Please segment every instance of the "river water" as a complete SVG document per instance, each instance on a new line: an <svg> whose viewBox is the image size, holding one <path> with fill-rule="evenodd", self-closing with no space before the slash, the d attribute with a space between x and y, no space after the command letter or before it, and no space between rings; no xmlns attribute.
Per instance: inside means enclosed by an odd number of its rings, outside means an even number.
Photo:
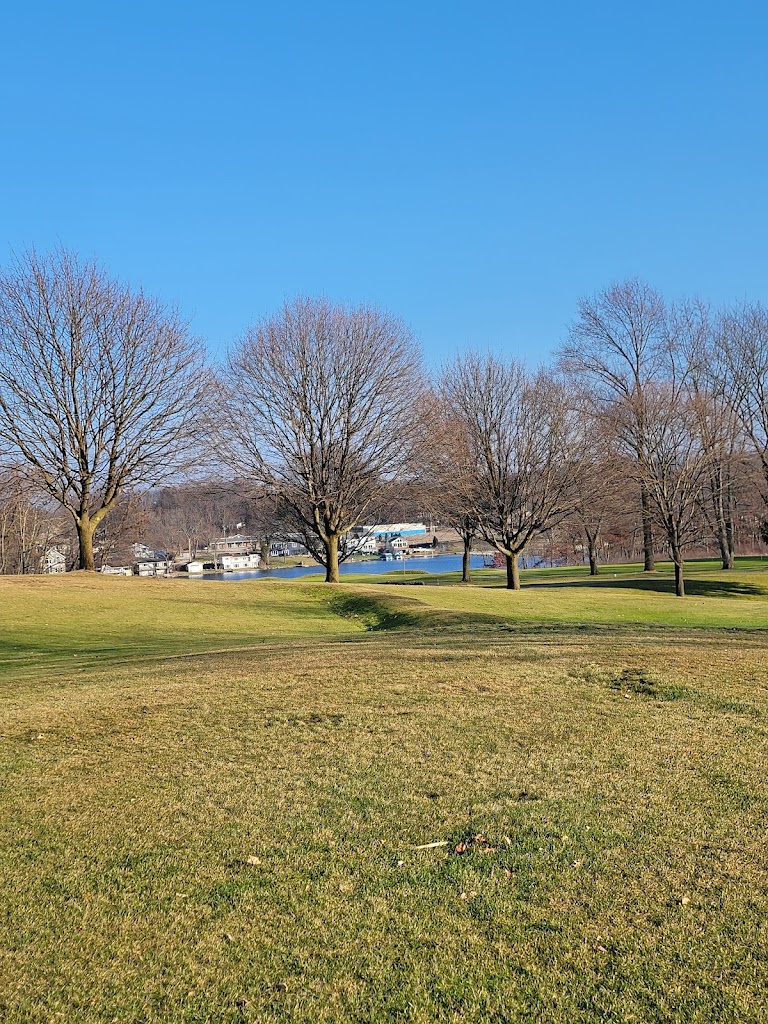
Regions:
<svg viewBox="0 0 768 1024"><path fill-rule="evenodd" d="M416 570L429 573L439 573L461 571L462 555L437 555L429 557L417 557L394 561L377 560L357 562L348 562L340 564L340 575L351 574L388 574L395 580L398 575ZM251 579L292 578L321 574L326 572L322 566L314 564L285 568L274 567L269 570L250 570L210 573L200 576L191 576L188 578L222 581L235 581ZM471 555L471 568L482 568L483 564L483 555Z"/></svg>

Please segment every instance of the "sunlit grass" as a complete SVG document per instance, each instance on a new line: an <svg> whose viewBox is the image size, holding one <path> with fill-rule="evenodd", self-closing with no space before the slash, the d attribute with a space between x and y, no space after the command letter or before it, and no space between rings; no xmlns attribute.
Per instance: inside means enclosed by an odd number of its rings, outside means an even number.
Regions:
<svg viewBox="0 0 768 1024"><path fill-rule="evenodd" d="M674 598L669 566L650 577L625 566L592 579L575 570L534 570L519 594L504 590L499 570L474 573L471 587L455 586L458 576L391 575L349 577L336 589L315 581L213 581L124 579L75 573L64 577L0 577L0 603L4 615L0 635L0 678L26 670L33 675L103 664L221 650L282 641L351 636L378 625L379 613L401 629L429 630L438 626L498 629L530 624L603 627L623 624L697 627L768 628L768 569L742 568L724 573L703 562L690 574L686 599Z"/></svg>
<svg viewBox="0 0 768 1024"><path fill-rule="evenodd" d="M607 567L598 577L591 578L580 569L533 570L523 574L523 589L518 592L506 591L502 570L474 570L470 586L457 585L458 574L414 574L410 576L394 573L373 577L354 577L350 582L365 585L386 584L386 591L415 599L424 607L456 612L479 623L484 616L511 624L619 625L623 624L697 627L768 628L768 567L753 559L728 573L714 568L712 563L693 563L686 582L687 597L675 598L672 566L663 563L654 575L643 574L638 566Z"/></svg>
<svg viewBox="0 0 768 1024"><path fill-rule="evenodd" d="M12 676L26 668L33 673L65 670L73 661L81 668L112 662L122 664L136 658L175 656L288 639L356 633L361 627L329 610L331 595L299 583L288 588L268 584L256 586L195 580L120 578L78 573L60 577L0 577L0 603L3 615L0 636L0 676Z"/></svg>
<svg viewBox="0 0 768 1024"><path fill-rule="evenodd" d="M519 594L479 588L82 579L1 582L6 657L0 709L0 1020L11 1022L325 1022L433 1021L658 1022L766 1021L768 886L763 845L768 824L768 600L760 573L700 574L706 592L681 602L662 592L617 586L530 587ZM65 659L67 638L82 659Z"/></svg>

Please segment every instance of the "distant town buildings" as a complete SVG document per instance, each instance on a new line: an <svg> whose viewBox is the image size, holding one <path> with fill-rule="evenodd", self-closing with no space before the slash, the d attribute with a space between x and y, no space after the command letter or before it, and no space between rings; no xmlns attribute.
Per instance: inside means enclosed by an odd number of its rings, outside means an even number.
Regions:
<svg viewBox="0 0 768 1024"><path fill-rule="evenodd" d="M165 576L169 574L173 571L174 567L173 561L169 559L154 559L138 560L134 565L134 573L139 576L143 577L160 576Z"/></svg>
<svg viewBox="0 0 768 1024"><path fill-rule="evenodd" d="M425 524L409 522L405 523L376 524L354 527L346 541L347 550L353 554L372 555L405 552L411 545L407 537L414 541L427 538L427 528Z"/></svg>
<svg viewBox="0 0 768 1024"><path fill-rule="evenodd" d="M195 558L185 551L173 559L165 551L156 551L144 543L135 543L123 549L104 554L100 572L106 575L153 577L165 577L178 570L192 575L200 574L206 569L229 571L258 569L262 563L262 537L237 532L217 537ZM400 557L409 551L415 553L430 546L426 525L418 522L380 523L356 527L341 540L347 555ZM67 571L68 547L63 544L47 548L41 558L39 571L46 573L62 573ZM269 547L270 558L282 558L308 555L307 548L297 539L271 540Z"/></svg>

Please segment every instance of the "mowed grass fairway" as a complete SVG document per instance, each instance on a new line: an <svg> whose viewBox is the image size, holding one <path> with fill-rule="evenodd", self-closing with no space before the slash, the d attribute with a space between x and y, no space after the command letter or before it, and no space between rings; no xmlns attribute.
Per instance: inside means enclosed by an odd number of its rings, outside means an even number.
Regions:
<svg viewBox="0 0 768 1024"><path fill-rule="evenodd" d="M573 573L532 576L521 594L483 587L349 584L124 580L94 577L0 579L0 1019L5 1022L538 1021L555 1022L768 1021L768 573L753 564L726 574L701 565L689 578L690 598L675 600L667 573L652 581L621 571L591 582Z"/></svg>

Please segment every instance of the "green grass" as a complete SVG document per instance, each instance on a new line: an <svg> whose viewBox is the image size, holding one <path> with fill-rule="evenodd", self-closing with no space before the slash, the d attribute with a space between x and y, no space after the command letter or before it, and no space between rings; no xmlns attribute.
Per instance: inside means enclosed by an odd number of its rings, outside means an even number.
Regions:
<svg viewBox="0 0 768 1024"><path fill-rule="evenodd" d="M588 566L567 566L521 570L520 575L523 586L535 586L556 583L581 583L585 585L605 584L612 580L635 581L640 585L656 587L660 592L674 593L674 571L672 562L658 561L654 574L644 574L642 563L600 564L598 577L590 577ZM697 578L708 575L726 581L731 575L768 572L768 557L744 556L736 559L735 571L723 573L717 559L698 559L685 562L685 578L695 589ZM431 584L460 583L460 572L430 573L425 570L386 569L379 574L349 574L343 578L363 582L391 583L404 582L423 582ZM504 588L506 584L505 570L480 567L471 569L471 586Z"/></svg>
<svg viewBox="0 0 768 1024"><path fill-rule="evenodd" d="M764 859L768 815L768 575L742 570L731 575L701 568L699 595L680 601L640 579L532 585L519 594L483 588L117 580L85 578L0 580L4 647L0 697L0 1020L20 1022L478 1022L768 1022L768 878Z"/></svg>
<svg viewBox="0 0 768 1024"><path fill-rule="evenodd" d="M78 573L60 577L0 577L0 603L3 609L3 625L0 634L0 677L14 678L25 671L36 676L64 671L69 666L85 669L110 663L121 666L135 659L160 658L253 645L328 635L340 636L360 631L355 623L330 611L331 596L311 584L286 587L180 579L149 579L110 577Z"/></svg>

